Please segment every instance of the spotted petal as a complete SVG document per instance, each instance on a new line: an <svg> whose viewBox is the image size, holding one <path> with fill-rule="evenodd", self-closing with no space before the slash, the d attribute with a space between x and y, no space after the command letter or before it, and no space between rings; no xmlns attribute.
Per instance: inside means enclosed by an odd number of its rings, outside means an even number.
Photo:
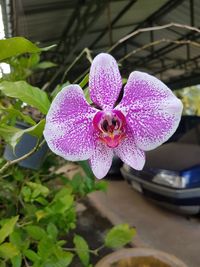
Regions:
<svg viewBox="0 0 200 267"><path fill-rule="evenodd" d="M155 148L168 140L170 136L174 133L177 128L180 121L182 110L182 103L172 92L166 85L156 78L146 73L136 71L131 73L126 86L125 87L122 102L115 108L121 110L125 114L127 122L133 132L136 144L141 150L150 150Z"/></svg>
<svg viewBox="0 0 200 267"><path fill-rule="evenodd" d="M126 137L125 139L121 141L120 145L114 149L115 154L125 163L133 168L137 170L142 170L144 166L145 162L145 155L144 151L143 151L136 146L132 132L129 130L127 130L126 133Z"/></svg>
<svg viewBox="0 0 200 267"><path fill-rule="evenodd" d="M122 81L116 60L110 55L108 54L102 53L97 56L94 59L91 66L89 78L90 97L94 103L103 109L108 109L113 107L115 103L118 98L120 91L122 87Z"/></svg>
<svg viewBox="0 0 200 267"><path fill-rule="evenodd" d="M97 110L89 106L86 101L82 89L77 85L69 85L63 89L56 97L53 101L49 111L47 115L45 128L44 133L45 138L51 150L55 153L59 155L68 160L74 161L81 160L86 160L92 155L92 151L94 147L93 132L92 120Z"/></svg>
<svg viewBox="0 0 200 267"><path fill-rule="evenodd" d="M95 149L89 161L91 168L95 176L99 179L105 177L109 170L111 166L112 162L113 154L113 150L104 144L97 140L96 142Z"/></svg>

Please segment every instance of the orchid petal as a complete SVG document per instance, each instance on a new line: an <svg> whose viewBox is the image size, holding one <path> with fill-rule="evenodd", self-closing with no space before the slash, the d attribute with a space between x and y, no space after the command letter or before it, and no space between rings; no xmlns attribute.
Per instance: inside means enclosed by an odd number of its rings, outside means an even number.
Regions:
<svg viewBox="0 0 200 267"><path fill-rule="evenodd" d="M100 107L104 109L108 109L113 107L115 103L118 98L120 91L122 87L122 81L121 77L116 60L110 55L105 53L102 53L97 56L94 59L92 63L89 76L89 80L90 96L93 102Z"/></svg>
<svg viewBox="0 0 200 267"><path fill-rule="evenodd" d="M155 148L168 140L170 136L174 133L177 128L181 118L182 109L183 107L181 102L166 85L156 78L146 73L135 71L130 74L128 81L124 89L124 95L122 100L116 108L117 109L122 111L126 117L127 122L133 132L136 145L143 150L150 150Z"/></svg>
<svg viewBox="0 0 200 267"><path fill-rule="evenodd" d="M89 106L85 99L82 89L77 85L70 85L62 89L62 90L53 101L49 111L47 115L45 128L44 132L44 136L51 150L55 153L59 155L68 160L75 161L88 159L91 155L94 147L93 130L92 120L97 111L97 110Z"/></svg>
<svg viewBox="0 0 200 267"><path fill-rule="evenodd" d="M136 146L133 135L131 131L127 131L126 134L126 138L124 138L121 142L119 146L114 149L115 154L126 164L137 170L142 170L144 166L145 162L145 155L144 151L143 151Z"/></svg>
<svg viewBox="0 0 200 267"><path fill-rule="evenodd" d="M89 162L92 170L95 176L99 179L105 177L109 170L111 166L112 162L113 154L113 150L105 145L106 144L99 142L101 141L96 141L96 146L92 156L90 158Z"/></svg>

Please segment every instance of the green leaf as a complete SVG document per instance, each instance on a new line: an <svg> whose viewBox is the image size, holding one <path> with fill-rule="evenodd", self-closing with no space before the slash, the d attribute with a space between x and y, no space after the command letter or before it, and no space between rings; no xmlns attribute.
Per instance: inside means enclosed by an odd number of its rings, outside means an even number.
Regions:
<svg viewBox="0 0 200 267"><path fill-rule="evenodd" d="M56 226L56 225L51 222L50 221L47 227L47 232L52 238L52 239L56 240L56 239L58 235L58 230Z"/></svg>
<svg viewBox="0 0 200 267"><path fill-rule="evenodd" d="M18 216L16 216L12 218L7 220L6 221L5 223L0 230L0 244L13 232L15 225L18 219Z"/></svg>
<svg viewBox="0 0 200 267"><path fill-rule="evenodd" d="M17 255L19 254L19 252L17 248L12 244L7 242L6 242L0 245L0 257L5 258L3 259L8 259L12 258Z"/></svg>
<svg viewBox="0 0 200 267"><path fill-rule="evenodd" d="M74 199L72 195L67 195L65 196L64 196L54 202L53 203L50 207L51 213L57 214L58 213L62 214L66 212L73 204Z"/></svg>
<svg viewBox="0 0 200 267"><path fill-rule="evenodd" d="M16 148L15 147L25 133L27 133L38 138L40 138L42 137L45 124L45 120L43 119L37 124L31 127L24 130L12 126L6 125L0 125L0 136L9 144L14 148Z"/></svg>
<svg viewBox="0 0 200 267"><path fill-rule="evenodd" d="M21 267L22 263L22 257L19 253L19 255L17 255L12 258L11 259L12 267Z"/></svg>
<svg viewBox="0 0 200 267"><path fill-rule="evenodd" d="M136 233L136 231L134 228L130 228L128 224L121 224L114 227L109 231L105 237L105 246L111 248L119 248L125 245L131 241L133 237Z"/></svg>
<svg viewBox="0 0 200 267"><path fill-rule="evenodd" d="M0 125L0 135L6 142L7 143L9 144L14 148L19 141L23 134L22 135L20 134L22 131L21 129L13 127L13 126L4 125Z"/></svg>
<svg viewBox="0 0 200 267"><path fill-rule="evenodd" d="M49 255L51 255L53 248L54 250L55 245L50 238L46 237L45 237L41 240L40 241L38 245L38 255L43 259L47 259Z"/></svg>
<svg viewBox="0 0 200 267"><path fill-rule="evenodd" d="M14 38L9 38L5 40L0 40L0 61L5 60L5 59L10 57L15 56L26 53L36 53L41 52L41 49L31 42L23 37L12 37Z"/></svg>
<svg viewBox="0 0 200 267"><path fill-rule="evenodd" d="M127 82L127 79L125 78L122 79L122 83L124 86Z"/></svg>
<svg viewBox="0 0 200 267"><path fill-rule="evenodd" d="M47 114L48 111L50 106L50 102L46 93L38 88L30 85L27 82L23 81L10 82L8 81L3 81L0 85L0 89L6 96L19 99L27 104L36 108L42 112L43 114Z"/></svg>
<svg viewBox="0 0 200 267"><path fill-rule="evenodd" d="M88 87L84 90L84 94L86 99L89 104L92 104L93 103L90 97L89 88Z"/></svg>
<svg viewBox="0 0 200 267"><path fill-rule="evenodd" d="M43 184L38 183L30 182L25 183L33 190L32 197L33 198L35 198L40 195L45 196L45 197L48 196L49 192L49 189L45 186L41 185Z"/></svg>
<svg viewBox="0 0 200 267"><path fill-rule="evenodd" d="M108 187L108 182L106 181L99 181L95 183L95 190L99 190L105 192L106 192Z"/></svg>
<svg viewBox="0 0 200 267"><path fill-rule="evenodd" d="M38 64L37 64L36 68L43 69L45 69L55 67L58 65L54 63L49 61L44 61L42 62Z"/></svg>
<svg viewBox="0 0 200 267"><path fill-rule="evenodd" d="M40 240L46 236L46 233L44 229L38 226L34 225L28 225L30 226L26 226L25 229L31 238L35 239L36 240Z"/></svg>
<svg viewBox="0 0 200 267"><path fill-rule="evenodd" d="M22 244L23 246L22 234L20 229L18 229L14 230L10 235L9 238L10 242L16 246L16 247L21 248Z"/></svg>
<svg viewBox="0 0 200 267"><path fill-rule="evenodd" d="M38 210L35 214L37 219L37 223L38 222L42 219L48 216L49 215L48 212L47 212L43 210Z"/></svg>
<svg viewBox="0 0 200 267"><path fill-rule="evenodd" d="M80 83L81 84L79 84L81 88L84 88L87 83L88 83L89 79L89 73L87 74L86 75Z"/></svg>
<svg viewBox="0 0 200 267"><path fill-rule="evenodd" d="M28 249L25 251L24 252L25 257L32 261L33 262L40 260L40 258L33 250L29 249Z"/></svg>
<svg viewBox="0 0 200 267"><path fill-rule="evenodd" d="M0 261L0 267L6 267L6 262L4 261Z"/></svg>
<svg viewBox="0 0 200 267"><path fill-rule="evenodd" d="M34 125L37 123L29 116L25 115L21 112L18 110L14 108L8 107L10 108L6 108L0 105L0 110L1 110L6 113L10 115L12 117L18 117L22 119L24 119L22 120L32 125Z"/></svg>
<svg viewBox="0 0 200 267"><path fill-rule="evenodd" d="M82 167L84 171L87 175L88 177L94 180L94 175L89 165L88 161L79 161L78 164Z"/></svg>
<svg viewBox="0 0 200 267"><path fill-rule="evenodd" d="M88 266L90 258L89 252L89 248L87 243L84 238L78 235L75 235L74 239L73 240L76 250L76 252L79 257L81 261L84 266Z"/></svg>

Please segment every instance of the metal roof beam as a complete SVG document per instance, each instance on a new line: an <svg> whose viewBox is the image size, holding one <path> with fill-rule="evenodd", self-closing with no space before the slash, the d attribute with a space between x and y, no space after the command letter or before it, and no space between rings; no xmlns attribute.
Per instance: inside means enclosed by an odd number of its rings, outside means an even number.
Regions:
<svg viewBox="0 0 200 267"><path fill-rule="evenodd" d="M121 25L113 26L112 29L113 30L121 29L131 27L135 25L135 26L139 24L137 23L128 23L130 24L126 24L122 25L124 24ZM89 31L89 34L100 33L101 33L106 29L104 28L97 28L99 29L95 29L91 31Z"/></svg>
<svg viewBox="0 0 200 267"><path fill-rule="evenodd" d="M186 87L195 85L200 84L200 75L198 74L194 74L194 73L192 74L187 77L181 77L181 80L180 77L177 77L177 79L172 80L168 82L167 83L168 86L173 90L180 89Z"/></svg>
<svg viewBox="0 0 200 267"><path fill-rule="evenodd" d="M78 1L79 0L76 0L72 1L68 1L49 3L45 4L41 3L40 5L26 7L24 10L25 15L32 15L36 14L49 12L53 11L53 12L57 10L68 9L73 9L77 3Z"/></svg>
<svg viewBox="0 0 200 267"><path fill-rule="evenodd" d="M83 13L76 16L72 16L72 20L70 20L63 34L62 38L60 42L59 47L64 43L64 47L65 59L70 56L74 54L73 53L76 49L77 45L79 45L81 40L92 26L97 19L102 13L106 7L107 2L106 1L90 0L87 5L87 7ZM72 26L72 23L76 25L72 33L69 34L69 31Z"/></svg>
<svg viewBox="0 0 200 267"><path fill-rule="evenodd" d="M160 9L156 11L152 14L145 20L139 24L136 28L132 29L135 31L141 28L146 27L152 25L152 23L154 23L163 16L167 13L174 9L175 8L179 5L186 0L169 0L168 2L161 7L160 8ZM129 42L129 40L125 41L128 42ZM132 32L131 30L130 34Z"/></svg>
<svg viewBox="0 0 200 267"><path fill-rule="evenodd" d="M148 61L148 63L153 60L159 57L161 57L169 53L179 47L181 46L178 44L169 44L157 50L153 53L146 57L140 60L133 63L138 66L145 65ZM200 37L200 35L193 31L182 36L181 38L177 39L177 41L180 41L188 39L190 40L194 40Z"/></svg>
<svg viewBox="0 0 200 267"><path fill-rule="evenodd" d="M184 65L184 66L190 64L194 62L195 65L198 59L200 59L200 54L199 56L195 56L197 57L192 58L189 60L182 62L177 63L175 64L171 64L164 68L156 72L155 74L160 74L170 69L177 69L175 68L180 67Z"/></svg>
<svg viewBox="0 0 200 267"><path fill-rule="evenodd" d="M131 6L137 2L137 0L131 0L120 12L111 23L111 29L121 18L131 7ZM93 42L90 46L90 49L92 49L102 38L109 30L109 27L105 27L107 28L104 28L102 32L99 35Z"/></svg>

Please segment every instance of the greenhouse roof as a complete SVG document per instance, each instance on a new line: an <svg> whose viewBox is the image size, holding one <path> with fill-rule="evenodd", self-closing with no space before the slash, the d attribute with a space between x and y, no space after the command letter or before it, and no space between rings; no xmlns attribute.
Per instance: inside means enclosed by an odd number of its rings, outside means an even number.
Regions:
<svg viewBox="0 0 200 267"><path fill-rule="evenodd" d="M114 0L107 1L87 0L19 0L14 1L8 0L0 0L2 5L6 32L7 37L12 36L24 36L33 41L40 42L41 46L47 46L53 44L58 44L56 48L47 53L46 57L58 63L63 72L67 67L86 46L92 51L92 56L103 51L107 51L110 47L114 47L110 52L121 64L121 68L124 76L136 69L152 73L166 82L173 88L179 88L190 85L200 83L200 73L199 69L200 59L200 48L198 44L200 36L200 31L192 29L200 26L200 2L196 0ZM88 68L89 62L82 59L75 66L76 74L71 74L72 79L76 78ZM172 23L175 23L162 28L160 30L140 32L140 29L147 27L155 27ZM139 29L138 34L123 40L122 38ZM188 27L182 26L178 24L190 25ZM116 47L112 46L121 40Z"/></svg>

